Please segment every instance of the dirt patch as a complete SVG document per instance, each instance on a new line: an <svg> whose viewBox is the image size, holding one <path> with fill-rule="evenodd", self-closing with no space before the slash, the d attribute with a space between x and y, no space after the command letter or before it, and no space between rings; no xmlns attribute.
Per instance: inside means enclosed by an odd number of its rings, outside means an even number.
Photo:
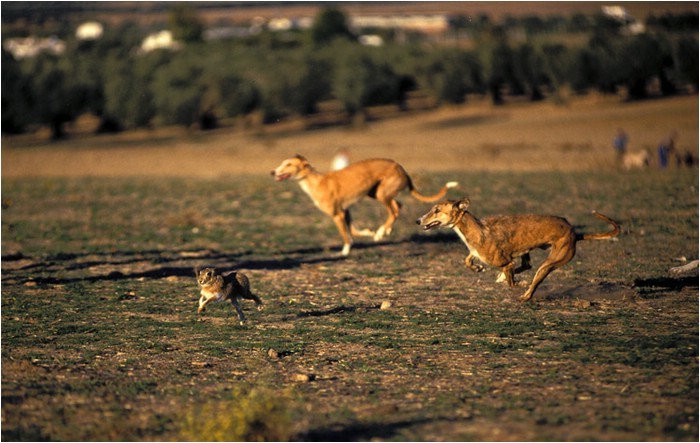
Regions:
<svg viewBox="0 0 700 443"><path fill-rule="evenodd" d="M466 129L452 123L431 130L428 123L465 117L469 107L436 112L410 127L411 117L372 124L363 131L333 130L267 138L223 131L207 136L201 146L185 135L175 151L140 140L132 145L95 148L92 140L47 146L3 146L3 168L16 174L3 178L2 347L3 440L180 440L186 417L215 401L242 402L239 396L263 387L273 399L284 398L283 412L293 418L288 435L295 440L445 440L460 441L629 440L698 441L698 278L669 278L668 269L694 253L698 240L697 169L619 173L611 168L567 167L590 148L608 159L610 138L619 122L634 122L635 131L663 132L644 118L653 110L667 111L698 103L682 97L676 101L621 105L614 111L591 104L577 112L533 117L512 108L507 127L493 121L466 121ZM358 238L349 258L339 257L340 241L332 222L292 183L274 183L267 174L285 150L295 153L301 145L319 159L330 159L334 148L347 143L355 156L389 156L414 166L414 180L420 189L432 190L453 179L464 185L449 196L469 195L476 215L528 212L562 214L583 233L597 230L589 210L594 207L620 221L624 232L616 242L580 242L575 260L548 276L530 304L517 302L524 289L496 284L497 269L474 273L464 268L465 247L451 231L430 234L418 231L414 219L428 208L404 194L402 212L391 237L379 243ZM263 312L243 301L248 324L240 326L230 303L211 306L204 315L196 315L198 292L192 268L204 264L247 271L253 289L266 303ZM353 208L353 219L363 226L376 227L385 216L380 206L364 201ZM34 176L19 167L26 160L49 164L54 149L66 156L62 166L45 165L47 176ZM528 154L549 163L519 166L509 157ZM476 153L485 146L509 147L491 158ZM176 167L159 162L167 152L179 154ZM207 172L204 152L222 154ZM225 144L232 143L253 142L250 153ZM532 264L540 264L547 252L535 251ZM154 166L145 177L139 164L145 161ZM579 129L566 136L557 124ZM534 269L518 276L531 280ZM575 115L586 120L567 123Z"/></svg>

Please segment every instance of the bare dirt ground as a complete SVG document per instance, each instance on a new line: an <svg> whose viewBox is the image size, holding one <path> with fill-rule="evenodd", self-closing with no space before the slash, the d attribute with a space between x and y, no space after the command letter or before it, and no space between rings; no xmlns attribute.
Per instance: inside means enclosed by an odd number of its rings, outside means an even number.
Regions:
<svg viewBox="0 0 700 443"><path fill-rule="evenodd" d="M2 140L2 440L212 440L218 423L198 418L210 427L198 434L186 426L187 418L209 406L227 411L232 422L241 417L239 393L265 386L292 416L281 439L313 441L496 441L601 440L698 441L698 277L671 278L667 268L698 257L698 167L622 172L613 167L612 138L618 126L629 131L632 150L650 148L675 128L679 133L679 149L698 154L698 97L681 97L630 104L604 98L582 100L568 107L517 104L499 108L482 103L372 121L363 128L335 128L303 132L299 122L255 130L225 128L209 133L168 129L94 137L75 127L76 137L52 145L35 136ZM478 274L463 269L465 250L452 232L421 233L413 220L430 208L402 194L403 211L391 237L379 244L359 238L349 259L338 258L339 239L331 220L316 210L294 183L275 183L267 174L285 156L300 152L325 170L336 150L345 146L356 159L373 156L392 157L405 165L422 191L432 192L449 179L463 184L449 196L469 195L476 215L528 212L562 214L584 233L604 229L589 213L594 208L619 220L624 228L619 240L581 242L575 260L550 275L529 305L516 302L523 289L499 285L493 268ZM212 306L205 315L196 316L197 291L191 268L203 264L246 271L267 306L260 313L244 302L249 324L240 327L230 306ZM352 214L361 226L375 227L385 217L377 204L359 203ZM264 413L242 421L270 424ZM532 262L539 265L547 252L536 251ZM519 276L532 279L534 269Z"/></svg>

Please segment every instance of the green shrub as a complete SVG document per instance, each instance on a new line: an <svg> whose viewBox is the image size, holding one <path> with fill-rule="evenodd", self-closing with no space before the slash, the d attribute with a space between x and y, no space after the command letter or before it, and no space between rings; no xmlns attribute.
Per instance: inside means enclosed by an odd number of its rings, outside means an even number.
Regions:
<svg viewBox="0 0 700 443"><path fill-rule="evenodd" d="M288 393L281 393L267 388L254 388L247 392L241 389L234 390L231 399L207 403L187 412L184 418L180 436L186 441L288 441L292 436L293 428L292 424L293 402Z"/></svg>

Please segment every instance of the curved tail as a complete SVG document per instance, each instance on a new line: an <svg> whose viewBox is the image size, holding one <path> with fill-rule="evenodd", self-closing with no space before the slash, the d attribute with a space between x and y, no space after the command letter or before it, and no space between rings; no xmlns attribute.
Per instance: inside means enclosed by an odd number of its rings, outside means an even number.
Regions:
<svg viewBox="0 0 700 443"><path fill-rule="evenodd" d="M607 239L615 237L620 234L620 227L618 223L614 220L596 211L592 211L593 215L602 220L607 222L613 226L613 229L610 231L601 233L583 234L577 234L577 240L596 240Z"/></svg>
<svg viewBox="0 0 700 443"><path fill-rule="evenodd" d="M419 201L429 203L434 202L444 197L447 193L450 188L458 187L458 182L454 181L450 181L443 186L439 192L431 196L425 196L416 190L412 182L409 177L409 181L408 185L411 195Z"/></svg>

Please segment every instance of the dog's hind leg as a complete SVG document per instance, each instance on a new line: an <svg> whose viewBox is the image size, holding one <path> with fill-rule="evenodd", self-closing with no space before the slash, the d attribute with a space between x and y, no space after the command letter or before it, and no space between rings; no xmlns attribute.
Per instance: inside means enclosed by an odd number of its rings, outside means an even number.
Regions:
<svg viewBox="0 0 700 443"><path fill-rule="evenodd" d="M236 296L232 296L230 300L232 304L236 310L239 318L239 322L242 326L245 322L245 317Z"/></svg>
<svg viewBox="0 0 700 443"><path fill-rule="evenodd" d="M521 256L521 265L517 268L514 271L515 274L519 273L532 269L532 267L530 259L530 255L531 254L527 253Z"/></svg>
<svg viewBox="0 0 700 443"><path fill-rule="evenodd" d="M568 246L553 245L549 256L538 269L533 278L532 282L527 290L520 298L521 301L525 302L531 299L536 289L549 274L554 270L568 263L575 256L575 240L572 240Z"/></svg>
<svg viewBox="0 0 700 443"><path fill-rule="evenodd" d="M247 295L246 293L246 298L247 298L254 301L257 309L258 310L260 311L264 309L264 305L261 299L255 294L249 291Z"/></svg>
<svg viewBox="0 0 700 443"><path fill-rule="evenodd" d="M400 205L390 196L386 196L379 194L377 196L377 200L384 205L388 213L385 223L377 229L374 238L375 241L379 241L386 235L392 234L391 233L393 225L398 217L400 210Z"/></svg>
<svg viewBox="0 0 700 443"><path fill-rule="evenodd" d="M372 237L375 235L375 231L366 228L364 229L360 229L355 226L352 220L349 210L345 210L345 216L347 225L349 225L350 229L351 236L359 236Z"/></svg>

